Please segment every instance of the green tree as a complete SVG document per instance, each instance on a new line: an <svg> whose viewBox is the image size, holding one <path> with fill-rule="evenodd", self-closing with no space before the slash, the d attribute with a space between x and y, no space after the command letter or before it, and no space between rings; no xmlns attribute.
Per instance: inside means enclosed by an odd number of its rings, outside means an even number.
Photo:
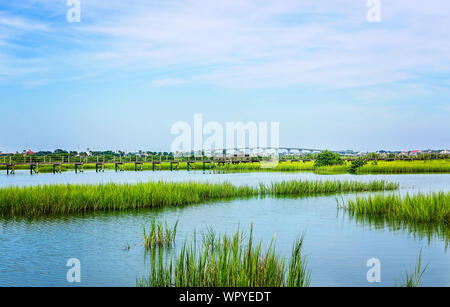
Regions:
<svg viewBox="0 0 450 307"><path fill-rule="evenodd" d="M338 165L343 164L343 161L339 154L331 152L331 151L326 150L318 154L314 164L315 167L327 166L332 165Z"/></svg>
<svg viewBox="0 0 450 307"><path fill-rule="evenodd" d="M349 172L354 174L355 173L356 173L358 169L366 164L367 164L367 160L360 158L357 159L352 161L350 166L349 168Z"/></svg>

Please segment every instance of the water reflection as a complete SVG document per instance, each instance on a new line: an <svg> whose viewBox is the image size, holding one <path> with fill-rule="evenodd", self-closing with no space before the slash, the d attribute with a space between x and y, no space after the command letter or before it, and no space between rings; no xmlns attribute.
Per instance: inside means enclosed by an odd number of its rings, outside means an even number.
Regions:
<svg viewBox="0 0 450 307"><path fill-rule="evenodd" d="M369 227L369 229L379 230L386 229L393 232L401 232L406 233L413 238L417 240L421 240L426 239L429 245L435 240L440 240L444 242L445 246L445 250L447 253L450 241L450 226L445 224L425 223L421 223L389 219L383 216L365 215L347 212L343 209L340 209L344 214L348 214L350 222L354 222L359 225L365 227Z"/></svg>

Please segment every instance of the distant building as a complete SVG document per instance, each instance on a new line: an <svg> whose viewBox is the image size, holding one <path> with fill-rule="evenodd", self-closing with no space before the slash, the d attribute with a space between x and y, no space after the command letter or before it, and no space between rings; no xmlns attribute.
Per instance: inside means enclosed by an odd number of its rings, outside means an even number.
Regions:
<svg viewBox="0 0 450 307"><path fill-rule="evenodd" d="M25 155L33 155L36 153L29 149L28 150L24 150L23 153Z"/></svg>

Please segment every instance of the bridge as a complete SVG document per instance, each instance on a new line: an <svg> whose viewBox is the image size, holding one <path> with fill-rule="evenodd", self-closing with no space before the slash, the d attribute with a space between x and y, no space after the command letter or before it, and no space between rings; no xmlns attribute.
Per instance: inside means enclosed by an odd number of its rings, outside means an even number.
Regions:
<svg viewBox="0 0 450 307"><path fill-rule="evenodd" d="M323 151L322 149L311 149L307 148L289 147L244 147L242 148L229 148L221 149L205 150L207 151L215 153L219 152L220 153L226 153L232 151L236 152L243 151L248 151L257 153L258 152L266 152L275 151L279 153L282 152L286 152L289 154L294 152L299 153L315 153Z"/></svg>
<svg viewBox="0 0 450 307"><path fill-rule="evenodd" d="M90 166L95 167L96 172L103 172L106 165L113 165L115 171L124 171L124 164L134 164L134 171L143 170L144 164L150 164L153 171L161 167L163 163L170 164L170 170L178 169L181 163L186 163L188 170L193 169L197 163L201 163L203 169L213 168L217 165L249 163L257 163L270 160L270 156L263 157L259 156L243 155L234 154L230 155L197 156L189 154L187 157L183 155L178 157L166 156L141 156L137 155L124 157L88 156L83 157L79 156L24 156L18 159L11 156L4 156L2 161L0 157L0 165L6 168L7 175L15 173L17 167L29 169L31 174L35 173L39 173L39 166L52 166L52 173L61 173L64 165L68 165L73 166L76 173L84 171L85 166ZM282 162L290 161L292 163L301 161L306 162L311 160L296 157L278 159Z"/></svg>

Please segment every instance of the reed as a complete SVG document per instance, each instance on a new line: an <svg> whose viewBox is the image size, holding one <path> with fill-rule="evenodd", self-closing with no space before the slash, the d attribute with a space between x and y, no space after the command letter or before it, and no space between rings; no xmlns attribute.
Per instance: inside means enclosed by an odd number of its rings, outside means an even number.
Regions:
<svg viewBox="0 0 450 307"><path fill-rule="evenodd" d="M419 287L423 284L422 283L421 281L424 274L428 267L428 265L426 265L422 270L422 250L421 250L417 259L417 260L414 271L411 273L405 272L405 283L398 285L396 282L396 286L405 287Z"/></svg>
<svg viewBox="0 0 450 307"><path fill-rule="evenodd" d="M170 247L174 242L177 230L178 220L173 227L169 227L165 221L164 225L160 222L152 221L148 236L146 230L145 226L143 230L144 240L144 245L147 250L158 247Z"/></svg>
<svg viewBox="0 0 450 307"><path fill-rule="evenodd" d="M336 181L309 181L287 181L269 184L262 184L258 187L245 185L241 186L235 186L228 182L218 183L180 182L181 183L154 182L131 184L117 184L113 183L93 185L44 185L20 187L13 186L0 189L0 215L7 216L24 216L31 217L43 215L72 214L90 212L136 210L146 208L179 207L211 201L242 197L271 196L280 196L285 195L300 196L327 193L359 192L370 191L390 190L398 188L398 184L381 181L376 181L365 183L353 181L346 182Z"/></svg>
<svg viewBox="0 0 450 307"><path fill-rule="evenodd" d="M290 195L301 195L303 196L320 194L335 193L362 192L374 191L393 190L397 189L399 185L396 183L387 182L383 180L366 182L330 180L322 181L297 181L285 181L274 183L270 185L261 185L260 189L264 194L277 196Z"/></svg>
<svg viewBox="0 0 450 307"><path fill-rule="evenodd" d="M439 160L398 161L372 161L359 168L356 173L361 174L390 174L423 173L450 173L450 160L446 159L441 159ZM307 161L303 162L281 162L272 168L265 168L259 163L233 164L227 164L223 166L218 166L214 169L229 172L241 172L254 171L277 172L288 172L309 171L320 174L328 174L347 173L351 172L351 162L345 162L340 165L336 165L316 167L314 165L314 161ZM201 166L197 167L201 169Z"/></svg>
<svg viewBox="0 0 450 307"><path fill-rule="evenodd" d="M438 160L429 160L407 161L386 161L370 162L358 169L358 173L450 173L450 160L446 159L442 159Z"/></svg>
<svg viewBox="0 0 450 307"><path fill-rule="evenodd" d="M267 287L306 287L310 285L311 275L305 258L302 253L303 243L303 237L294 242L289 263L286 266L286 259L277 255L275 249L275 241L272 241L267 249L263 251L262 242L253 242L253 229L252 227L247 241L243 232L238 231L233 235L216 236L215 233L209 233L207 238L203 240L203 246L197 246L196 239L189 244L185 243L178 255L168 260L163 257L161 252L153 251L151 259L151 271L148 277L137 279L137 286L142 287Z"/></svg>
<svg viewBox="0 0 450 307"><path fill-rule="evenodd" d="M388 219L400 220L415 223L432 223L450 225L450 193L438 192L434 192L426 194L419 193L414 195L409 195L403 196L394 194L369 196L364 198L358 197L354 200L350 200L343 206L351 215L368 216L382 216Z"/></svg>
<svg viewBox="0 0 450 307"><path fill-rule="evenodd" d="M450 173L450 160L446 159L440 159L438 160L392 161L372 161L361 167L357 171L358 174L381 174L424 173ZM276 172L288 172L309 171L321 174L326 174L347 173L351 172L351 162L345 162L340 165L336 165L316 167L314 165L314 161L287 162L279 162L275 167L269 168L264 168L261 163L252 163L228 164L214 167L214 169L229 172L242 172L253 171ZM201 169L201 164L195 168Z"/></svg>

